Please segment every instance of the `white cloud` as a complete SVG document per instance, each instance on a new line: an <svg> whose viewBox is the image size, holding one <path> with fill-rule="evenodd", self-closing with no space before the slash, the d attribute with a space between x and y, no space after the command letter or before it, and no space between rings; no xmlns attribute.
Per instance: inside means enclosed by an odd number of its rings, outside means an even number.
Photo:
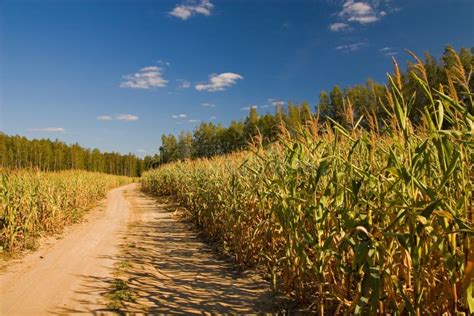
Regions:
<svg viewBox="0 0 474 316"><path fill-rule="evenodd" d="M337 22L339 23L334 23L328 26L330 30L335 32L349 30L351 29L350 25L346 24L347 23L343 23Z"/></svg>
<svg viewBox="0 0 474 316"><path fill-rule="evenodd" d="M206 107L214 108L215 106L215 104L211 103L201 103L201 106Z"/></svg>
<svg viewBox="0 0 474 316"><path fill-rule="evenodd" d="M381 18L386 15L386 11L378 11L379 1L372 1L372 3L366 2L356 2L353 0L347 0L343 5L342 10L338 14L338 16L346 21L351 22L356 22L362 24L366 24L373 23L377 21Z"/></svg>
<svg viewBox="0 0 474 316"><path fill-rule="evenodd" d="M141 153L145 153L148 151L143 149L138 149L137 152Z"/></svg>
<svg viewBox="0 0 474 316"><path fill-rule="evenodd" d="M214 120L218 118L216 116L212 116L211 115L210 120Z"/></svg>
<svg viewBox="0 0 474 316"><path fill-rule="evenodd" d="M180 114L172 115L172 118L175 119L182 119L187 118L187 115L182 113Z"/></svg>
<svg viewBox="0 0 474 316"><path fill-rule="evenodd" d="M367 44L363 42L359 42L355 43L346 45L341 45L336 47L336 50L338 50L346 52L352 52L357 50L361 48Z"/></svg>
<svg viewBox="0 0 474 316"><path fill-rule="evenodd" d="M200 122L200 120L194 119L189 119L188 121L189 123L193 123Z"/></svg>
<svg viewBox="0 0 474 316"><path fill-rule="evenodd" d="M28 131L33 132L65 132L65 129L60 127L48 127L44 128L36 128L28 129Z"/></svg>
<svg viewBox="0 0 474 316"><path fill-rule="evenodd" d="M341 10L336 14L340 21L335 23L330 24L328 28L332 31L336 32L339 31L348 31L353 29L351 24L356 24L358 23L364 25L373 23L379 21L389 13L395 13L400 11L400 8L394 8L389 0L344 0Z"/></svg>
<svg viewBox="0 0 474 316"><path fill-rule="evenodd" d="M139 117L135 115L129 114L119 114L115 116L116 121L117 120L124 121L135 121L139 120Z"/></svg>
<svg viewBox="0 0 474 316"><path fill-rule="evenodd" d="M210 91L208 92L222 91L231 86L236 84L237 80L241 80L244 78L240 75L235 73L231 73L227 73L215 74L210 75L209 79L209 83L205 84L198 84L195 86L196 90L201 91Z"/></svg>
<svg viewBox="0 0 474 316"><path fill-rule="evenodd" d="M149 66L141 69L136 74L130 74L123 76L124 80L120 85L121 88L146 89L149 89L159 87L165 87L168 81L163 78L161 73L162 69L156 66Z"/></svg>
<svg viewBox="0 0 474 316"><path fill-rule="evenodd" d="M96 117L97 120L104 121L108 121L113 120L112 116L107 115L104 115Z"/></svg>
<svg viewBox="0 0 474 316"><path fill-rule="evenodd" d="M209 17L214 6L209 0L202 0L199 2L194 2L194 4L185 4L177 5L169 14L169 15L185 20L189 19L192 15L201 14Z"/></svg>
<svg viewBox="0 0 474 316"><path fill-rule="evenodd" d="M182 5L178 6L177 6L170 12L168 13L171 15L177 17L183 20L187 20L190 16L191 17L193 11L190 7Z"/></svg>
<svg viewBox="0 0 474 316"><path fill-rule="evenodd" d="M392 48L390 47L386 47L382 48L378 51L383 52L384 52L392 50Z"/></svg>

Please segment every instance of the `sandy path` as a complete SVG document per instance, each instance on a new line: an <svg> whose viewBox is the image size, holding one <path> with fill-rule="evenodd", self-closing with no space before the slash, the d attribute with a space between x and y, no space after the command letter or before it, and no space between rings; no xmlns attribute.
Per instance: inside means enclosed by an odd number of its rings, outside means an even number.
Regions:
<svg viewBox="0 0 474 316"><path fill-rule="evenodd" d="M126 313L169 314L189 315L194 314L240 314L272 312L274 303L268 283L251 271L238 273L229 262L217 257L210 247L199 238L192 224L176 218L174 214L175 207L160 204L154 199L138 191L126 192L126 198L132 206L132 218L120 256L120 260L127 263L126 278L129 287L136 294L136 301L127 303L121 311Z"/></svg>
<svg viewBox="0 0 474 316"><path fill-rule="evenodd" d="M103 207L92 211L87 218L87 222L74 226L63 239L54 242L29 255L19 263L13 264L0 277L0 315L87 314L103 315L112 313L107 309L105 296L118 278L125 280L135 297L134 302L124 302L121 312L134 314L153 313L193 314L212 313L243 313L268 312L272 310L272 297L268 290L268 283L251 273L237 273L228 262L218 258L197 236L191 225L173 217L173 208L159 203L140 192L138 184L133 184L110 191ZM116 267L121 267L119 275Z"/></svg>
<svg viewBox="0 0 474 316"><path fill-rule="evenodd" d="M119 247L120 235L126 229L126 225L129 218L129 206L123 195L124 190L136 189L136 183L118 188L109 192L107 201L104 207L96 209L87 216L87 221L72 228L64 238L29 255L23 259L21 263L10 266L6 273L0 275L0 315L26 315L61 314L70 309L83 313L98 312L104 309L102 295L103 291L88 289L88 280L108 278L112 270Z"/></svg>

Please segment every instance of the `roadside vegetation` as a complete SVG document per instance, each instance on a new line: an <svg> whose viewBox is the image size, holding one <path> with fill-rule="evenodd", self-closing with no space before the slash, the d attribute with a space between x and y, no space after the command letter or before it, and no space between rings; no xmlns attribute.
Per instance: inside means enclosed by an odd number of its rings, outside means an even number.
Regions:
<svg viewBox="0 0 474 316"><path fill-rule="evenodd" d="M388 76L387 88L382 87L374 109L359 111L350 93L342 95L330 108L320 107L317 115L302 107L294 121L280 111L274 117L279 124L274 141L270 141L262 130L255 110L244 126L253 140L249 150L223 156L190 160L183 157L142 175L143 190L152 194L173 196L186 210L188 214L209 237L222 243L224 249L242 266L257 266L265 271L274 289L310 306L320 314L356 313L361 314L436 314L474 311L474 253L473 206L474 117L472 81L472 54L469 60L448 47L445 62L436 72L439 79L433 79L429 63L417 59L403 75L395 62L394 74ZM195 148L200 141L197 137L190 147ZM164 142L162 156L167 150ZM209 145L219 142L205 142Z"/></svg>
<svg viewBox="0 0 474 316"><path fill-rule="evenodd" d="M115 187L132 182L133 178L83 171L74 170L55 172L45 172L26 170L20 170L16 171L4 169L0 169L0 252L12 253L25 248L34 248L36 239L41 236L60 233L65 226L81 219L85 211L90 209L97 202L104 197L107 191Z"/></svg>

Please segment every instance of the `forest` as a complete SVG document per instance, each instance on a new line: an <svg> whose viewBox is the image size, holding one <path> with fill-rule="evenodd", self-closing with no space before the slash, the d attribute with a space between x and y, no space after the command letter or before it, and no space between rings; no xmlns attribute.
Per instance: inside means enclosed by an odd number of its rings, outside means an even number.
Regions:
<svg viewBox="0 0 474 316"><path fill-rule="evenodd" d="M77 144L69 145L58 140L53 141L49 139L36 139L30 140L22 136L9 136L0 132L0 168L15 169L37 169L43 171L58 171L74 169L82 170L134 177L139 177L144 169L143 160L132 154L124 155L112 152L113 153L102 152L97 149L87 149L82 147Z"/></svg>

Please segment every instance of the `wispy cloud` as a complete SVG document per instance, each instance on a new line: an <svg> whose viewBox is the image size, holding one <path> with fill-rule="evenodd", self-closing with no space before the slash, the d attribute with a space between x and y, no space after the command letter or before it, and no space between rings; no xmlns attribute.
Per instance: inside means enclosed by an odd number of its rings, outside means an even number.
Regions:
<svg viewBox="0 0 474 316"><path fill-rule="evenodd" d="M337 46L336 49L337 50L345 52L351 52L356 51L365 46L366 45L368 45L364 42L359 42L351 44Z"/></svg>
<svg viewBox="0 0 474 316"><path fill-rule="evenodd" d="M180 114L172 115L172 118L175 119L182 119L187 118L187 115L183 113Z"/></svg>
<svg viewBox="0 0 474 316"><path fill-rule="evenodd" d="M116 121L117 120L124 121L135 121L139 120L139 117L135 115L129 114L119 114L115 116Z"/></svg>
<svg viewBox="0 0 474 316"><path fill-rule="evenodd" d="M104 121L108 121L113 120L113 117L109 115L103 115L96 117L97 120Z"/></svg>
<svg viewBox="0 0 474 316"><path fill-rule="evenodd" d="M267 103L259 107L262 108L267 108L280 106L280 107L285 105L286 103L286 102L279 99L269 98L268 100L267 98Z"/></svg>
<svg viewBox="0 0 474 316"><path fill-rule="evenodd" d="M137 152L141 153L145 153L148 151L143 149L138 149Z"/></svg>
<svg viewBox="0 0 474 316"><path fill-rule="evenodd" d="M65 132L65 129L60 127L47 127L45 128L34 128L28 129L28 131L33 132L43 132L54 133L58 133Z"/></svg>
<svg viewBox="0 0 474 316"><path fill-rule="evenodd" d="M158 60L157 63L160 64L164 65L168 67L172 66L171 65L171 63L163 60Z"/></svg>
<svg viewBox="0 0 474 316"><path fill-rule="evenodd" d="M212 116L208 119L212 120L216 120L218 118L216 116Z"/></svg>
<svg viewBox="0 0 474 316"><path fill-rule="evenodd" d="M239 80L245 79L241 75L234 73L227 72L229 73L213 74L209 76L209 83L203 84L198 84L195 86L196 90L201 91L207 91L211 92L220 91L226 90L227 88L236 84L238 79Z"/></svg>
<svg viewBox="0 0 474 316"><path fill-rule="evenodd" d="M329 30L334 31L332 32L347 31L352 29L349 24L338 22L329 25Z"/></svg>
<svg viewBox="0 0 474 316"><path fill-rule="evenodd" d="M124 81L120 85L121 88L146 89L158 88L165 87L167 82L169 82L162 77L162 68L155 66L150 66L140 69L136 74L130 74L123 76Z"/></svg>
<svg viewBox="0 0 474 316"><path fill-rule="evenodd" d="M96 119L102 121L109 121L113 120L126 121L135 121L139 120L139 117L135 115L129 114L116 114L114 115L105 115L97 116Z"/></svg>
<svg viewBox="0 0 474 316"><path fill-rule="evenodd" d="M394 56L398 54L398 53L394 48L390 47L384 47L378 50L380 51L380 52L386 56Z"/></svg>
<svg viewBox="0 0 474 316"><path fill-rule="evenodd" d="M176 6L169 14L170 15L181 19L186 20L193 16L197 14L201 14L206 16L210 16L212 12L214 5L208 0L202 0L199 2L194 1L192 4L181 4Z"/></svg>
<svg viewBox="0 0 474 316"><path fill-rule="evenodd" d="M183 113L179 113L181 114L175 114L171 116L176 122L176 124L180 124L180 125L187 122L190 123L195 123L200 122L200 120L192 118L193 119L189 118L188 119L188 115Z"/></svg>
<svg viewBox="0 0 474 316"><path fill-rule="evenodd" d="M201 106L205 107L214 108L216 105L212 103L210 103L204 102L206 103L201 103Z"/></svg>
<svg viewBox="0 0 474 316"><path fill-rule="evenodd" d="M181 89L186 89L191 87L191 82L188 81L183 79L178 79L176 80L180 83L179 84L178 88Z"/></svg>

